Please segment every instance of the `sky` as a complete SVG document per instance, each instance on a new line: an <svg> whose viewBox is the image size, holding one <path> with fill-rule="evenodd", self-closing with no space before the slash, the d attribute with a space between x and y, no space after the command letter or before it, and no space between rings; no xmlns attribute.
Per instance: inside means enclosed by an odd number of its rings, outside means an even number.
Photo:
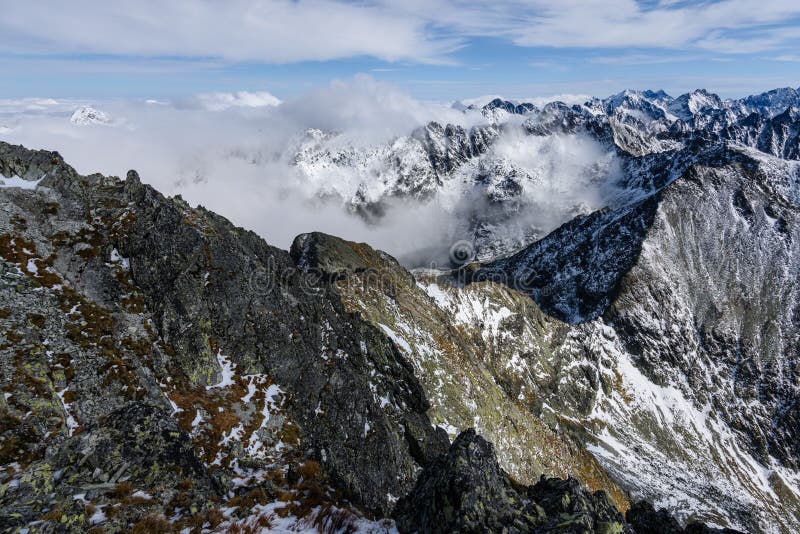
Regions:
<svg viewBox="0 0 800 534"><path fill-rule="evenodd" d="M469 0L358 0L168 0L73 0L69 2L0 0L0 98L176 98L200 93L245 91L268 93L280 99L291 98L337 79L350 79L361 73L394 85L418 99L443 102L487 95L519 99L560 94L607 96L623 89L662 88L675 95L701 86L726 97L738 97L777 87L800 86L800 3L796 0L601 0L496 0L488 3Z"/></svg>

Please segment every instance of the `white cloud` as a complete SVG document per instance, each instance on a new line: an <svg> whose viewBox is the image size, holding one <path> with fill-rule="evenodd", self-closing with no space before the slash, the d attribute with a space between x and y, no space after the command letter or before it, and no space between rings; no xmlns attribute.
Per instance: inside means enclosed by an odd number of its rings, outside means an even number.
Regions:
<svg viewBox="0 0 800 534"><path fill-rule="evenodd" d="M524 47L701 49L724 53L752 52L790 48L800 37L796 28L800 5L796 0L761 0L756 7L751 0L643 3L632 0L498 0L490 3L473 0L369 0L355 3L338 0L173 0L167 3L156 0L76 0L58 5L42 0L5 3L0 24L3 36L0 52L19 54L92 54L149 57L169 64L174 57L202 60L253 61L277 63L370 56L389 61L447 62L450 54L473 37L502 38ZM107 68L146 68L134 65L121 67L111 61Z"/></svg>
<svg viewBox="0 0 800 534"><path fill-rule="evenodd" d="M13 99L0 99L0 113L9 112L15 113L23 111L27 112L52 111L58 109L65 109L63 104L57 100L50 98L43 98L29 97L31 98ZM68 105L66 109L70 109L72 105Z"/></svg>
<svg viewBox="0 0 800 534"><path fill-rule="evenodd" d="M234 223L256 231L270 243L286 249L298 233L320 230L355 240L365 241L399 254L418 244L434 214L434 206L413 205L389 214L381 225L371 225L344 209L341 201L322 201L290 164L294 144L308 127L340 131L342 141L358 145L377 143L398 135L404 135L431 119L468 124L472 119L442 104L426 104L415 100L395 88L363 75L348 81L338 81L276 105L270 93L236 93L176 101L107 100L90 102L97 110L119 119L112 127L80 127L70 123L70 115L87 102L71 100L24 99L0 101L0 123L9 129L0 129L0 140L31 147L58 151L80 172L124 176L128 169L137 169L143 180L167 195L180 194L191 203L201 204L230 218Z"/></svg>
<svg viewBox="0 0 800 534"><path fill-rule="evenodd" d="M535 1L529 4L528 21L532 24L515 26L509 29L515 43L525 46L587 47L647 47L686 48L696 44L708 49L723 52L746 52L778 46L783 41L776 39L767 40L760 34L747 35L739 33L743 30L756 29L768 24L785 23L788 18L800 16L800 3L784 0L763 0L756 9L750 0L722 0L718 2L693 4L683 3L676 6L661 4L651 10L632 0L615 0L593 1L566 0L558 3ZM738 42L741 48L737 49L721 42L724 37Z"/></svg>
<svg viewBox="0 0 800 534"><path fill-rule="evenodd" d="M391 61L411 58L426 61L439 61L458 44L454 40L437 38L425 31L425 21L418 17L395 17L391 10L365 3L356 4L330 0L173 0L166 2L155 0L122 0L111 2L96 0L75 0L57 5L43 0L4 3L0 31L4 36L0 49L6 53L79 54L111 54L115 55L211 57L237 61L260 61L284 63L306 60L323 60L368 55Z"/></svg>
<svg viewBox="0 0 800 534"><path fill-rule="evenodd" d="M784 54L773 57L767 57L763 59L768 60L786 62L800 62L800 55L796 54Z"/></svg>
<svg viewBox="0 0 800 534"><path fill-rule="evenodd" d="M167 195L181 194L189 203L202 205L263 236L269 243L287 249L297 233L323 231L375 246L402 258L420 258L414 253L436 249L446 252L453 236L463 231L469 218L461 214L459 178L453 180L454 209L447 210L445 197L431 203L387 200L385 217L368 222L350 212L343 203L355 192L348 190L343 198L320 198L321 193L337 189L328 183L318 184L292 165L299 141L308 127L339 132L325 150L335 151L341 147L349 154L407 134L431 120L468 126L485 121L479 112L462 113L444 104L429 104L415 100L394 87L365 76L337 82L275 105L268 93L239 93L181 101L108 100L92 102L93 108L116 119L112 125L80 127L70 122L71 113L86 103L68 100L29 99L0 101L0 121L10 129L0 129L0 140L35 148L56 150L82 174L97 172L123 177L129 168L137 168L143 180ZM537 179L530 201L541 207L518 223L542 227L564 222L557 218L578 201L596 206L593 188L578 179L585 168L594 168L604 156L596 145L584 139L533 139L516 135L497 145L495 155L529 170ZM249 103L221 108L219 102Z"/></svg>
<svg viewBox="0 0 800 534"><path fill-rule="evenodd" d="M217 92L200 94L183 102L189 105L196 105L204 109L212 111L219 111L235 107L255 108L269 106L276 106L281 103L280 99L267 92L254 92L241 91L233 93Z"/></svg>
<svg viewBox="0 0 800 534"><path fill-rule="evenodd" d="M432 20L446 20L445 26L451 34L462 36L481 36L505 38L520 46L566 48L613 48L632 47L685 49L698 47L723 53L748 52L788 46L797 39L796 23L800 13L800 4L794 0L763 0L756 7L751 0L730 0L687 2L662 1L655 4L626 0L562 0L556 3L549 0L499 0L490 4L466 0L407 0L401 4L408 13L423 12Z"/></svg>
<svg viewBox="0 0 800 534"><path fill-rule="evenodd" d="M618 54L616 55L591 57L587 60L591 63L607 65L648 65L689 62L705 59L697 55L667 55L645 54Z"/></svg>

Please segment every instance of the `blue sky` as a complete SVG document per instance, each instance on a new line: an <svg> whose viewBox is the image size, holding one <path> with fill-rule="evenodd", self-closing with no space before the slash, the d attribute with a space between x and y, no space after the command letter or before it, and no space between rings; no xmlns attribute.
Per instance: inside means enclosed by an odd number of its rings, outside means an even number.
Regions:
<svg viewBox="0 0 800 534"><path fill-rule="evenodd" d="M570 94L608 95L626 88L663 88L674 95L701 86L730 98L782 86L800 87L800 2L781 0L658 1L610 0L516 1L476 2L469 0L344 1L228 0L117 1L77 0L68 3L31 0L5 3L0 24L0 98L43 97L66 98L171 98L213 91L267 91L283 99L337 79L348 79L361 72L397 85L419 99L444 101L493 94L516 98Z"/></svg>

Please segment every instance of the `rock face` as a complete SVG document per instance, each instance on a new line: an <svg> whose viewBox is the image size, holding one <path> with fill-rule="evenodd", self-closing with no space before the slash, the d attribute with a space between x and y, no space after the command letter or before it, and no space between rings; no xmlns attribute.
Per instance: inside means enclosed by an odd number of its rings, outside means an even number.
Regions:
<svg viewBox="0 0 800 534"><path fill-rule="evenodd" d="M522 532L531 530L544 513L533 503L522 500L506 474L501 472L490 445L472 431L466 431L458 437L447 454L438 459L421 475L413 492L398 503L396 510L399 530L409 532L486 532L499 531L505 527L511 531Z"/></svg>
<svg viewBox="0 0 800 534"><path fill-rule="evenodd" d="M519 533L544 533L549 532L570 533L687 534L691 533L742 534L734 529L717 529L698 522L691 522L684 528L664 509L656 511L649 503L642 501L630 508L624 517L602 491L587 492L575 478L562 479L542 477L537 483L527 487L516 482L498 467L492 446L470 429L460 434L447 453L428 465L420 476L413 491L398 502L395 512L398 530L402 532L433 533L463 532L468 533L498 532Z"/></svg>
<svg viewBox="0 0 800 534"><path fill-rule="evenodd" d="M505 283L521 292L530 294L542 308L552 315L567 322L576 323L598 317L609 305L616 294L621 276L631 268L640 253L642 239L652 223L657 206L657 199L653 197L620 209L595 212L587 216L576 218L514 255L488 264L477 271L472 280Z"/></svg>
<svg viewBox="0 0 800 534"><path fill-rule="evenodd" d="M494 532L524 533L553 532L620 533L633 531L625 525L624 518L602 492L588 493L573 479L564 480L544 477L536 484L527 488L513 481L499 468L491 445L468 429L456 439L447 454L430 464L420 476L412 493L399 502L395 511L398 529L403 532L438 533L458 532L471 533Z"/></svg>
<svg viewBox="0 0 800 534"><path fill-rule="evenodd" d="M632 506L625 515L626 520L637 534L709 534L713 533L724 534L741 534L740 531L728 528L717 529L709 527L701 523L691 522L684 528L663 508L656 511L651 504L641 501Z"/></svg>

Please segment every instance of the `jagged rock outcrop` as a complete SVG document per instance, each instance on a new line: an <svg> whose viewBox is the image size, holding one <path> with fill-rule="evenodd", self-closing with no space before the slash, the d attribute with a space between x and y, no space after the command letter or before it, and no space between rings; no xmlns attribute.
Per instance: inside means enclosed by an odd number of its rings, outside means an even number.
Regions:
<svg viewBox="0 0 800 534"><path fill-rule="evenodd" d="M741 532L733 529L725 528L720 529L709 527L703 523L691 522L684 528L664 509L655 510L652 505L644 501L637 502L627 511L625 518L633 530L637 534L741 534Z"/></svg>
<svg viewBox="0 0 800 534"><path fill-rule="evenodd" d="M443 284L425 273L417 273L416 280L391 257L364 244L351 243L332 236L315 233L298 236L292 247L292 255L307 273L324 278L336 278L335 287L346 307L385 332L410 361L431 405L427 413L434 424L446 431L454 439L461 430L473 427L493 443L500 456L500 465L520 482L533 484L542 473L564 477L574 475L594 490L604 489L620 508L627 506L627 499L583 448L568 436L549 428L522 403L537 398L538 385L530 379L531 370L540 363L544 365L565 334L565 325L546 317L528 297L496 284L476 284L461 291Z"/></svg>
<svg viewBox="0 0 800 534"><path fill-rule="evenodd" d="M564 480L544 477L534 485L526 487L516 483L498 467L492 446L471 430L466 430L456 439L448 453L430 464L420 476L412 493L399 502L395 510L398 529L402 532L435 533L463 532L468 533L497 532L522 533L555 532L592 533L630 533L622 515L602 492L588 493L573 479Z"/></svg>

